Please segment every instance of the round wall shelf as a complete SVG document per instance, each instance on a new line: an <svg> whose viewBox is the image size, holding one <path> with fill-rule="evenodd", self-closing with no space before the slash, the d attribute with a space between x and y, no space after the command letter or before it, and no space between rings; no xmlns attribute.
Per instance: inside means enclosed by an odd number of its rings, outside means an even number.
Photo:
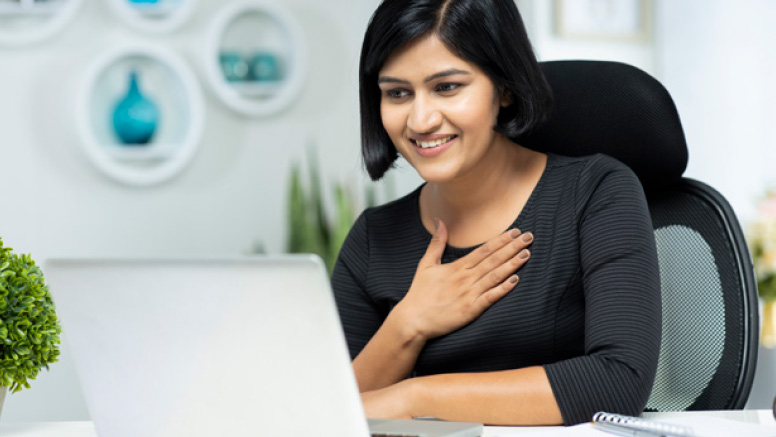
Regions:
<svg viewBox="0 0 776 437"><path fill-rule="evenodd" d="M36 43L51 38L65 28L68 24L72 22L84 0L0 0L0 45L15 46Z"/></svg>
<svg viewBox="0 0 776 437"><path fill-rule="evenodd" d="M304 82L306 52L302 30L292 14L280 6L249 1L227 5L217 14L208 36L208 46L205 52L205 70L210 86L226 106L239 113L249 116L267 116L287 107L298 95Z"/></svg>
<svg viewBox="0 0 776 437"><path fill-rule="evenodd" d="M111 8L120 19L129 26L142 32L155 33L169 33L179 28L191 17L196 5L196 0L106 0Z"/></svg>
<svg viewBox="0 0 776 437"><path fill-rule="evenodd" d="M105 174L115 180L129 185L148 186L165 182L180 173L192 159L199 145L203 128L204 110L202 92L194 74L184 61L171 51L148 45L133 45L114 49L97 58L88 69L81 88L76 113L76 123L81 144L90 160ZM148 121L147 107L134 103L139 99L151 102L153 120ZM133 142L131 136L138 137L149 124L154 126L150 135ZM121 134L116 122L135 123L133 129L124 129ZM133 76L138 92L132 91Z"/></svg>

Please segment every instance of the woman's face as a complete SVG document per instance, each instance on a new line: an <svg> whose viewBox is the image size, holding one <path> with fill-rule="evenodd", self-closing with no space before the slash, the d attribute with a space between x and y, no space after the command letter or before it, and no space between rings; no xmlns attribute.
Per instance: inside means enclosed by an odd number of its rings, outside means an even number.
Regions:
<svg viewBox="0 0 776 437"><path fill-rule="evenodd" d="M486 74L476 66L454 55L433 33L399 48L387 59L379 73L378 83L381 91L381 116L384 127L398 151L416 170L423 179L431 183L444 183L466 174L480 164L499 136L494 130L501 101L497 100L494 84Z"/></svg>

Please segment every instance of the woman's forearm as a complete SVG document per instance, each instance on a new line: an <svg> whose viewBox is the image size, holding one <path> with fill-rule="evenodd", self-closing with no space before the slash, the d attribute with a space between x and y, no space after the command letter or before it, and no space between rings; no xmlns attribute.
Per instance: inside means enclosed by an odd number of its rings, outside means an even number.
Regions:
<svg viewBox="0 0 776 437"><path fill-rule="evenodd" d="M562 424L563 420L544 368L538 366L519 369L482 373L444 374L415 378L405 382L405 394L410 415L414 417L430 416L447 420L479 422L494 425L553 425Z"/></svg>
<svg viewBox="0 0 776 437"><path fill-rule="evenodd" d="M409 324L405 323L396 308L386 319L377 332L353 361L353 367L360 391L364 392L376 390L390 386L408 377L412 370L421 351L425 345L426 339L412 328Z"/></svg>

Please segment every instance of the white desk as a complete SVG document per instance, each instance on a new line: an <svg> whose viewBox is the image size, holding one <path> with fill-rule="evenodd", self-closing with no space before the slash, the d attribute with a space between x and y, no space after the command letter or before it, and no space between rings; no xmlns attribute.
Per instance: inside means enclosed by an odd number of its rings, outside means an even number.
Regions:
<svg viewBox="0 0 776 437"><path fill-rule="evenodd" d="M96 437L96 432L94 426L91 422L60 422L38 423L0 423L0 437ZM742 410L740 411L711 411L667 413L645 413L644 417L658 420L662 418L679 417L691 415L705 415L728 419L761 424L773 430L773 435L776 436L776 423L770 410ZM486 427L483 437L508 436L563 436L563 427Z"/></svg>

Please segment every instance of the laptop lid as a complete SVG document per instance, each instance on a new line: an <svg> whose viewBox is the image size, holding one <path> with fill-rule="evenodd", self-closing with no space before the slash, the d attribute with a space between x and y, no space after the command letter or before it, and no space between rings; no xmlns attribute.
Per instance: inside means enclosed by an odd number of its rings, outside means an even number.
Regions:
<svg viewBox="0 0 776 437"><path fill-rule="evenodd" d="M261 435L367 437L368 429L325 268L316 256L289 256L230 260L49 260L44 269L80 379L86 401L97 431L101 436L176 436Z"/></svg>

